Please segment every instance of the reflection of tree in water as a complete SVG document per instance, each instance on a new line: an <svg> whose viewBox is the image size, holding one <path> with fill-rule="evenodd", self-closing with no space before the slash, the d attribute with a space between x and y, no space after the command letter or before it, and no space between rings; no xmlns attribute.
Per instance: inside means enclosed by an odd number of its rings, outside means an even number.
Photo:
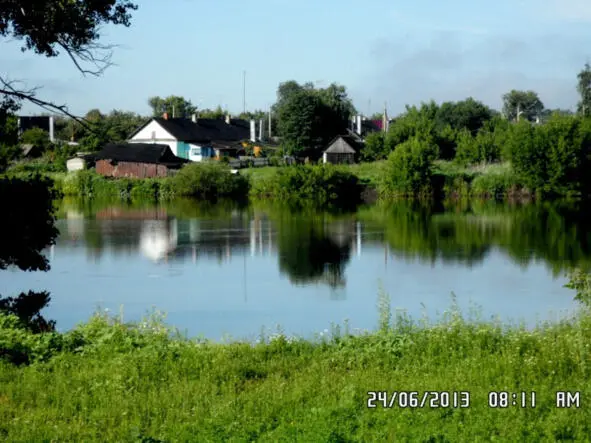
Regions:
<svg viewBox="0 0 591 443"><path fill-rule="evenodd" d="M581 205L570 205L545 203L510 207L506 204L473 202L459 211L452 210L444 211L439 208L402 201L391 205L373 207L362 214L362 219L381 225L385 232L385 238L393 255L409 258L417 258L433 262L440 259L446 262L457 262L470 266L482 262L491 248L498 248L520 265L526 266L535 260L544 260L556 275L577 266L591 270L591 213Z"/></svg>
<svg viewBox="0 0 591 443"><path fill-rule="evenodd" d="M345 286L344 269L350 258L352 227L347 228L346 224L352 225L351 221L344 224L325 222L323 216L289 216L289 214L282 214L277 227L278 233L279 267L281 272L287 274L293 283L300 284L319 282L323 282L334 288Z"/></svg>

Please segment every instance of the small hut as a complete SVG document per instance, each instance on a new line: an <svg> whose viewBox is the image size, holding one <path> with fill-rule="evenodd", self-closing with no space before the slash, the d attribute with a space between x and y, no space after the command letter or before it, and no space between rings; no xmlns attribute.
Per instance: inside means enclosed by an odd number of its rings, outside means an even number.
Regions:
<svg viewBox="0 0 591 443"><path fill-rule="evenodd" d="M323 153L323 163L341 164L343 163L350 164L355 163L358 154L361 149L361 144L352 137L348 135L339 135L329 145L327 149Z"/></svg>
<svg viewBox="0 0 591 443"><path fill-rule="evenodd" d="M111 144L107 145L98 153L94 157L96 161L96 172L102 175L113 177L127 177L142 178L165 177L169 175L174 171L179 169L185 164L191 161L175 156L168 145L135 143L122 143L120 144Z"/></svg>

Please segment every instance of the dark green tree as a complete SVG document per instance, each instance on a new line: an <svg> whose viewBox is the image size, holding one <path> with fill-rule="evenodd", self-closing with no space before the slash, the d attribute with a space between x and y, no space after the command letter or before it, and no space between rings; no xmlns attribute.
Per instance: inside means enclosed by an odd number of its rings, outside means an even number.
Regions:
<svg viewBox="0 0 591 443"><path fill-rule="evenodd" d="M432 193L432 165L438 154L438 149L429 134L419 134L398 145L388 158L387 164L383 171L380 183L380 193L385 196L392 195L418 196Z"/></svg>
<svg viewBox="0 0 591 443"><path fill-rule="evenodd" d="M337 135L345 132L350 117L355 111L344 87L333 83L326 88L316 90L311 82L301 85L294 81L288 81L279 85L277 96L277 101L273 108L278 120L277 128L282 139L282 143L288 152L307 152L313 156L318 156L321 148Z"/></svg>
<svg viewBox="0 0 591 443"><path fill-rule="evenodd" d="M537 117L540 117L542 112L544 109L544 105L535 91L525 91L511 90L511 91L503 95L503 113L506 118L511 121L521 121L519 120L535 121Z"/></svg>
<svg viewBox="0 0 591 443"><path fill-rule="evenodd" d="M577 90L579 94L580 98L578 103L577 108L578 113L582 115L587 116L591 115L591 66L587 63L586 63L583 70L578 73L577 77L578 81L577 86Z"/></svg>
<svg viewBox="0 0 591 443"><path fill-rule="evenodd" d="M17 145L18 141L18 118L12 113L10 108L4 108L0 107L0 173L5 171L5 170L20 154L20 150Z"/></svg>
<svg viewBox="0 0 591 443"><path fill-rule="evenodd" d="M208 109L204 109L199 111L198 114L199 118L214 119L222 119L225 117L226 113L222 108L222 107L218 105L214 110Z"/></svg>
<svg viewBox="0 0 591 443"><path fill-rule="evenodd" d="M183 97L172 95L164 98L157 96L149 98L148 103L152 109L152 113L154 117L159 117L166 113L168 114L169 118L188 118L197 112L197 107L195 106L188 100Z"/></svg>
<svg viewBox="0 0 591 443"><path fill-rule="evenodd" d="M439 108L437 112L437 120L440 127L450 126L453 130L458 131L465 128L469 130L472 134L476 134L477 131L484 126L485 122L489 121L493 115L492 109L480 102L470 97L462 101L456 102L444 102Z"/></svg>
<svg viewBox="0 0 591 443"><path fill-rule="evenodd" d="M361 152L361 159L365 161L371 161L382 160L388 157L389 151L386 150L385 141L385 132L374 132L367 135L365 139L365 143L363 148Z"/></svg>
<svg viewBox="0 0 591 443"><path fill-rule="evenodd" d="M21 134L20 139L21 143L27 144L31 144L39 147L43 150L49 148L50 144L49 136L48 132L40 128L32 128L25 131Z"/></svg>
<svg viewBox="0 0 591 443"><path fill-rule="evenodd" d="M111 64L112 46L100 44L100 31L104 25L112 24L126 27L130 26L131 12L138 7L129 0L109 0L75 1L51 0L40 1L0 0L0 36L23 41L22 51L30 51L49 57L56 57L62 52L66 53L77 68L84 74L99 75ZM17 82L0 77L0 95L16 101L27 100L42 107L75 117L68 112L66 107L42 100L36 97L35 90L21 90Z"/></svg>

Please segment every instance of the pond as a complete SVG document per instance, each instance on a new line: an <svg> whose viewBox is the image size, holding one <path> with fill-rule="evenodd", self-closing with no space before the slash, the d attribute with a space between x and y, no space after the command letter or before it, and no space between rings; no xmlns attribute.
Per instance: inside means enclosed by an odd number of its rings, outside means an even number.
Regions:
<svg viewBox="0 0 591 443"><path fill-rule="evenodd" d="M192 336L202 336L216 340L229 335L234 338L254 339L264 327L275 331L278 324L285 333L309 337L346 320L352 329L375 329L378 321L378 295L380 288L391 297L391 308L403 310L416 320L427 314L433 321L455 301L465 315L476 308L483 320L498 319L505 323L522 322L529 326L545 320L555 321L575 312L574 292L564 287L566 271L576 266L587 268L591 261L591 231L588 217L574 207L550 205L511 206L489 203L426 207L406 202L362 207L356 213L340 214L310 211L301 212L272 206L241 207L228 203L206 205L184 200L159 206L151 204L130 205L65 200L59 204L57 225L61 233L55 245L46 251L52 268L49 272L4 271L0 283L0 294L13 295L30 289L50 291L53 299L42 315L57 322L58 330L66 330L87 319L98 309L123 313L125 320L138 320L154 307L167 313L167 322Z"/></svg>

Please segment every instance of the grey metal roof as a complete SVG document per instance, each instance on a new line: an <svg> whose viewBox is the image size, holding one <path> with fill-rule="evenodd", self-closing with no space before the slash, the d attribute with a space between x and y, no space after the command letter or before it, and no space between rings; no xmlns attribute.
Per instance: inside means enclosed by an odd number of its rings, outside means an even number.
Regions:
<svg viewBox="0 0 591 443"><path fill-rule="evenodd" d="M351 136L338 136L330 143L328 148L324 151L325 153L344 154L354 154L358 152L361 147Z"/></svg>

